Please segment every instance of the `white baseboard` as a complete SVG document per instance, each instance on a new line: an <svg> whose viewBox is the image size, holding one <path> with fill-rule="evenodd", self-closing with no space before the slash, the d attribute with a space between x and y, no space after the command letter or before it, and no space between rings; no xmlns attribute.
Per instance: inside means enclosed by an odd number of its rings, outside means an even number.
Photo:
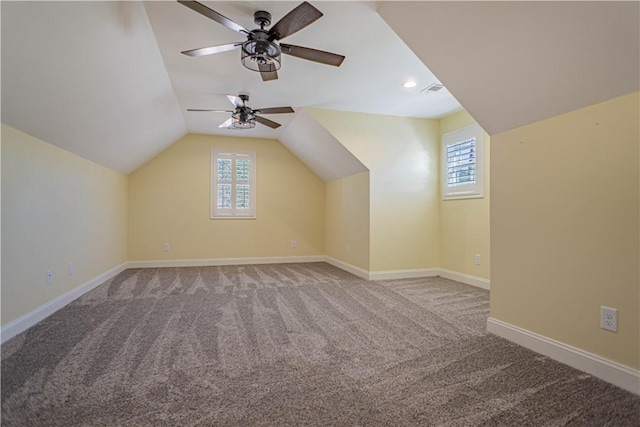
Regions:
<svg viewBox="0 0 640 427"><path fill-rule="evenodd" d="M375 271L369 271L337 259L326 256L324 261L346 271L366 280L390 280L410 278L431 277L439 276L488 290L490 289L490 280L457 272L444 269L436 268L413 269L399 270Z"/></svg>
<svg viewBox="0 0 640 427"><path fill-rule="evenodd" d="M325 256L324 261L336 267L346 271L356 276L366 280L370 280L369 277L369 271L355 266L342 261L331 257Z"/></svg>
<svg viewBox="0 0 640 427"><path fill-rule="evenodd" d="M326 262L366 280L388 280L410 278L441 276L464 283L488 289L489 285L488 280L436 268L378 271L369 271L334 258L323 256L270 257L240 258L157 260L143 261L130 261L122 264L98 276L1 327L0 332L0 343L3 343L49 316L74 300L128 268L149 268L236 265L317 262Z"/></svg>
<svg viewBox="0 0 640 427"><path fill-rule="evenodd" d="M23 315L1 327L0 332L0 343L3 343L41 321L52 314L94 288L101 284L128 268L127 263L124 263L101 274L71 290L51 300L30 312Z"/></svg>
<svg viewBox="0 0 640 427"><path fill-rule="evenodd" d="M322 262L326 261L326 256L295 256L291 257L266 257L244 258L226 258L204 259L184 259L162 260L138 261L129 261L126 268L149 268L172 267L187 267L210 266L237 265L262 264L297 263L310 262Z"/></svg>
<svg viewBox="0 0 640 427"><path fill-rule="evenodd" d="M3 343L36 324L81 296L128 268L186 267L194 266L236 265L259 264L293 263L310 262L321 262L326 261L326 256L300 256L296 257L279 257L245 258L204 259L182 260L131 261L126 262L103 273L71 290L64 294L59 296L35 309L4 325L0 329L0 344Z"/></svg>
<svg viewBox="0 0 640 427"><path fill-rule="evenodd" d="M366 280L388 280L408 278L427 277L439 276L439 269L420 269L400 270L378 271L369 271L337 259L327 256L325 258L325 262L348 272Z"/></svg>
<svg viewBox="0 0 640 427"><path fill-rule="evenodd" d="M430 277L434 277L440 275L440 270L436 268L427 268L423 269L415 269L397 270L377 271L373 271L369 272L369 280L389 280L411 278Z"/></svg>
<svg viewBox="0 0 640 427"><path fill-rule="evenodd" d="M440 273L439 275L442 277L453 280L463 283L478 287L483 289L490 290L490 280L466 274L444 269L439 269Z"/></svg>
<svg viewBox="0 0 640 427"><path fill-rule="evenodd" d="M487 330L491 333L506 339L555 360L587 373L633 393L640 395L640 371L585 351L493 318L488 318L487 323Z"/></svg>

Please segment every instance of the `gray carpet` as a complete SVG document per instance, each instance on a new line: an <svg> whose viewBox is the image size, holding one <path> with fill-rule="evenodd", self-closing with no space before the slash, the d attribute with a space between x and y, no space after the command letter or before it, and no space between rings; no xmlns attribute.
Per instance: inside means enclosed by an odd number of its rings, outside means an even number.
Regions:
<svg viewBox="0 0 640 427"><path fill-rule="evenodd" d="M562 426L640 426L640 398L597 379L486 333L489 292L441 278L367 282L324 263L151 269L128 269L2 346L2 426L260 426L313 425L360 426Z"/></svg>

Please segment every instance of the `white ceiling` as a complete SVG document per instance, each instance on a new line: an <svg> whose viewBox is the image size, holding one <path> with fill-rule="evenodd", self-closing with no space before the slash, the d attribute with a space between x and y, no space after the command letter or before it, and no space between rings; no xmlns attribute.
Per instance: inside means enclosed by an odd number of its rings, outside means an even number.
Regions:
<svg viewBox="0 0 640 427"><path fill-rule="evenodd" d="M205 17L176 2L144 2L170 78L182 109L189 132L194 133L230 135L239 132L216 127L228 118L228 113L186 112L186 108L203 109L229 109L231 105L224 94L236 95L241 92L250 94L249 105L253 108L291 106L297 111L304 106L402 116L438 118L460 109L460 105L446 90L436 93L419 93L427 85L437 81L435 77L379 16L374 2L311 1L325 15L311 25L283 40L287 43L323 50L345 55L346 59L339 68L311 62L283 54L278 80L263 82L259 74L243 67L240 61L240 49L202 57L187 57L179 52L186 50L247 40L244 36ZM273 25L300 2L250 1L246 2L202 1L205 5L250 30L257 27L252 14L259 9L271 12ZM243 131L243 136L278 137L284 129L273 130L258 124L253 130ZM293 114L265 116L286 126L293 118ZM420 85L412 89L403 89L400 84L408 78L415 79Z"/></svg>
<svg viewBox="0 0 640 427"><path fill-rule="evenodd" d="M142 3L135 2L11 2L1 1L2 57L2 121L20 130L122 173L129 173L183 136L187 130Z"/></svg>
<svg viewBox="0 0 640 427"><path fill-rule="evenodd" d="M319 122L305 109L298 112L282 134L279 139L287 148L320 177L323 181L328 182L344 177L367 171L367 167L359 160Z"/></svg>
<svg viewBox="0 0 640 427"><path fill-rule="evenodd" d="M216 127L228 117L223 113L190 113L186 108L227 109L232 106L224 95L248 92L252 108L290 106L297 110L307 106L404 116L439 117L461 108L457 101L445 91L428 95L418 91L437 79L379 17L372 2L312 2L325 16L301 31L285 39L288 43L346 54L343 66L336 68L283 55L279 81L263 82L258 74L242 67L238 51L191 59L179 53L184 50L242 40L243 36L173 1L149 2L2 2L2 121L25 132L122 173L130 173L187 133L217 134L277 138L286 126L274 130L261 125L247 131L230 131ZM259 8L272 12L274 23L300 2L203 2L249 29L255 28L252 13ZM294 114L264 116L285 125L294 118ZM415 78L420 85L410 91L399 86L407 78Z"/></svg>
<svg viewBox="0 0 640 427"><path fill-rule="evenodd" d="M381 16L440 79L489 134L494 134L635 91L640 90L640 1L563 1L481 2L385 2L380 9Z"/></svg>
<svg viewBox="0 0 640 427"><path fill-rule="evenodd" d="M378 16L376 2L311 1L326 16L283 41L289 43L340 53L347 57L340 69L284 55L279 81L262 82L258 74L242 67L238 50L196 59L181 55L179 51L242 40L243 36L175 2L0 2L2 41L2 122L122 173L131 172L189 132L278 138L284 142L301 134L298 128L284 134L296 114L265 116L285 125L275 131L261 125L249 131L230 131L216 128L227 116L219 113L187 113L186 108L229 109L225 94L250 93L253 108L291 106L299 113L304 106L392 115L439 118L461 107L447 91L428 95L419 91L437 79L423 64L427 64L488 133L492 134L639 89L639 2L383 2ZM257 8L272 12L274 23L300 2L220 2L203 2L247 28L254 28L252 14ZM406 90L399 85L406 78L416 78L418 87Z"/></svg>

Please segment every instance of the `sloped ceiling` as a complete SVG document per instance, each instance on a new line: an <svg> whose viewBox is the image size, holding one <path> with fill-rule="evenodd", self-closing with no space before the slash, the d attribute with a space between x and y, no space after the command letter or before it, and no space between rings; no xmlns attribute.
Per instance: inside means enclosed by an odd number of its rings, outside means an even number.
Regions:
<svg viewBox="0 0 640 427"><path fill-rule="evenodd" d="M640 89L640 2L595 2L554 1L510 2L398 2L384 2L379 11L382 17L429 68L435 73L467 110L490 135L635 91Z"/></svg>
<svg viewBox="0 0 640 427"><path fill-rule="evenodd" d="M350 152L321 124L306 110L301 110L294 118L280 137L280 141L284 145L324 181L327 182L369 170Z"/></svg>
<svg viewBox="0 0 640 427"><path fill-rule="evenodd" d="M188 132L214 134L225 117L187 113L186 108L228 109L225 94L250 91L252 106L264 107L291 105L298 113L309 107L439 119L461 107L447 90L428 95L419 91L439 79L489 133L495 133L639 89L639 2L336 2L312 1L326 15L285 42L341 53L348 57L340 69L285 56L279 81L262 83L258 74L242 68L236 51L199 58L181 56L180 50L237 41L238 34L174 2L0 2L2 20L2 122L122 173L130 173ZM252 29L252 12L266 8L277 20L299 3L270 1L210 2L203 3ZM281 137L296 115L269 116L285 125L277 130L256 127L255 133L238 132L238 136ZM418 86L410 91L399 86L407 77L417 79ZM290 132L302 138L299 128ZM292 144L290 135L281 138Z"/></svg>
<svg viewBox="0 0 640 427"><path fill-rule="evenodd" d="M217 128L228 116L223 113L188 113L186 108L229 109L231 105L224 95L248 92L251 97L249 105L256 108L290 106L299 111L308 106L395 115L436 118L458 110L462 107L446 90L428 95L419 91L437 79L377 14L375 2L326 2L313 0L313 4L325 14L320 20L287 38L286 42L344 54L348 57L339 69L285 55L279 81L262 82L259 74L241 67L239 50L194 59L181 54L181 50L242 40L243 36L173 1L47 2L0 2L2 14L2 121L20 130L123 173L130 173L187 133L218 134L247 137L278 138L295 115L291 114L265 116L284 125L276 130L260 125L251 130L231 131ZM274 23L300 2L254 1L202 2L249 29L255 28L253 13L260 9L272 12ZM414 78L419 85L412 89L403 89L400 84L407 78Z"/></svg>
<svg viewBox="0 0 640 427"><path fill-rule="evenodd" d="M339 68L282 55L282 66L277 80L263 82L258 73L245 69L240 62L240 50L193 58L179 53L188 49L245 41L245 36L213 21L176 2L144 2L171 80L190 132L195 133L229 135L229 130L217 126L229 117L227 113L187 112L186 108L227 110L230 106L225 94L236 95L242 92L250 95L249 105L253 108L291 106L297 111L305 107L313 107L401 116L436 118L458 111L462 107L446 90L436 93L419 93L422 88L438 80L387 25L377 13L377 4L369 1L321 1L311 0L312 4L324 14L320 19L298 32L286 38L283 42L337 53L347 57ZM268 11L272 16L272 26L301 2L295 1L202 1L205 5L250 30L256 28L253 13L258 10ZM275 130L260 125L243 132L243 136L278 138L286 126ZM272 115L268 118L284 125L293 119L293 114ZM401 87L401 83L410 78L415 79L418 86L410 90Z"/></svg>
<svg viewBox="0 0 640 427"><path fill-rule="evenodd" d="M129 173L186 134L187 130L179 106L161 57L143 5L137 2L2 2L1 3L2 59L2 122L93 161L125 174Z"/></svg>

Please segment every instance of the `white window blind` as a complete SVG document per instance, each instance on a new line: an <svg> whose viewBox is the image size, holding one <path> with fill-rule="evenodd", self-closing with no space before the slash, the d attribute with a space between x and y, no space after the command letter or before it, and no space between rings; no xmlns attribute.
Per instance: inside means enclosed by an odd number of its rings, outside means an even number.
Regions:
<svg viewBox="0 0 640 427"><path fill-rule="evenodd" d="M481 152L482 144L481 131L478 125L472 125L443 135L442 146L442 194L445 199L457 198L482 197Z"/></svg>
<svg viewBox="0 0 640 427"><path fill-rule="evenodd" d="M454 187L462 185L471 184L475 183L476 177L475 171L476 163L476 139L472 138L463 141L448 145L446 154L447 158L447 174L446 178L448 187Z"/></svg>
<svg viewBox="0 0 640 427"><path fill-rule="evenodd" d="M256 214L256 186L255 182L256 158L255 152L247 152L212 150L212 179L211 202L211 218L255 218Z"/></svg>

